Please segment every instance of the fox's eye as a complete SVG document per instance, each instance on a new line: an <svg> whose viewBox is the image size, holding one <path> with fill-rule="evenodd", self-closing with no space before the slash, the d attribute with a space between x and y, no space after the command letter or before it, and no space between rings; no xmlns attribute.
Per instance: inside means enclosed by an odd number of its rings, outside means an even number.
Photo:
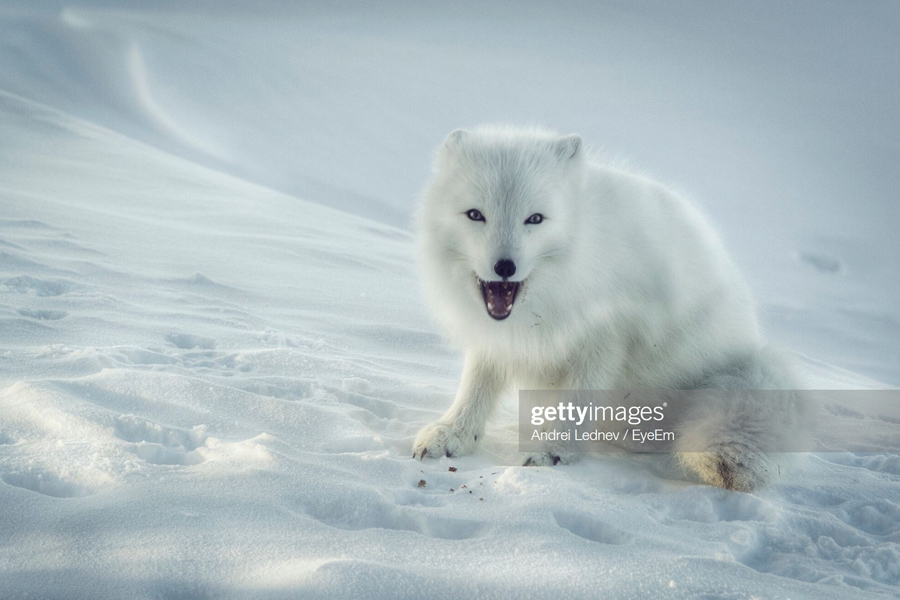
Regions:
<svg viewBox="0 0 900 600"><path fill-rule="evenodd" d="M543 215L539 213L535 213L526 219L525 224L538 224L542 223L543 219Z"/></svg>
<svg viewBox="0 0 900 600"><path fill-rule="evenodd" d="M466 212L468 218L474 221L485 221L485 219L481 212L476 209L471 209Z"/></svg>

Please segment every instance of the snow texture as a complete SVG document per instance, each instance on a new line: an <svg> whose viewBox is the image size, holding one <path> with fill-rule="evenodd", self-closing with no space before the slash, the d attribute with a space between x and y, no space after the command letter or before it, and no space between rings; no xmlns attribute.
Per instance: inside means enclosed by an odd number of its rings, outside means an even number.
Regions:
<svg viewBox="0 0 900 600"><path fill-rule="evenodd" d="M644 0L626 3L419 3L414 5L202 2L109 3L5 2L0 16L0 598L446 598L473 597L900 598L900 456L874 453L805 454L792 473L755 495L696 485L659 456L610 455L555 467L520 467L512 416L494 420L474 456L418 462L410 458L414 433L444 412L454 393L462 360L439 336L422 303L409 224L418 192L428 178L432 151L451 129L485 122L538 123L581 134L587 142L689 193L708 213L754 286L769 339L802 353L808 378L819 389L883 388L900 383L900 208L895 195L900 185L900 10L895 2L677 3ZM832 406L828 426L882 431L891 424L851 407Z"/></svg>

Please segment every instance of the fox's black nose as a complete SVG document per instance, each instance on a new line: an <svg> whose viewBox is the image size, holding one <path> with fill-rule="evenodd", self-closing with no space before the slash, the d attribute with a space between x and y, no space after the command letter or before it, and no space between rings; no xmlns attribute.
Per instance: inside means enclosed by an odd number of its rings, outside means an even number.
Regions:
<svg viewBox="0 0 900 600"><path fill-rule="evenodd" d="M516 271L516 265L512 260L506 259L501 259L495 263L494 267L495 273L501 277L506 278L513 276Z"/></svg>

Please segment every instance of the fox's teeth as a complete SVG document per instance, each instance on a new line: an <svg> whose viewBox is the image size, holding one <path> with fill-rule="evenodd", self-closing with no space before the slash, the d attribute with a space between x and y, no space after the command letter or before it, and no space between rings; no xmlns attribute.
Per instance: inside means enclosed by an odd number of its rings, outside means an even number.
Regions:
<svg viewBox="0 0 900 600"><path fill-rule="evenodd" d="M515 300L515 296L520 286L520 282L496 281L481 281L481 287L483 294L483 299L490 316L497 320L502 320L510 315Z"/></svg>

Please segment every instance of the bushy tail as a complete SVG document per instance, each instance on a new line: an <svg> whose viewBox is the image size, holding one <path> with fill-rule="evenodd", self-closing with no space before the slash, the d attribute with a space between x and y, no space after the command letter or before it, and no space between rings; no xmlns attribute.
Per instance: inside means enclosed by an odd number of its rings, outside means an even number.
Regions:
<svg viewBox="0 0 900 600"><path fill-rule="evenodd" d="M712 372L700 379L691 407L685 412L676 432L675 448L681 465L709 484L740 491L751 491L765 485L791 462L791 455L805 447L811 433L810 414L802 396L796 392L802 386L791 356L768 345L755 354L740 357L729 362L727 367Z"/></svg>

